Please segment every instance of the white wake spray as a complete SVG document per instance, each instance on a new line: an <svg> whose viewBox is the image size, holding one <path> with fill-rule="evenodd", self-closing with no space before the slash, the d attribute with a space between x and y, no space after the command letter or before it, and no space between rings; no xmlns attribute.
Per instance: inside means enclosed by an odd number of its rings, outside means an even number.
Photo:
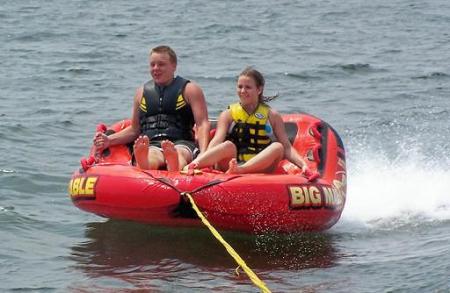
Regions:
<svg viewBox="0 0 450 293"><path fill-rule="evenodd" d="M442 221L450 219L450 167L448 163L448 158L437 159L424 156L419 150L403 149L400 155L393 159L383 154L365 151L347 152L348 189L347 194L347 201L340 222L345 224L369 226L389 226L393 228L397 225L410 224L416 224L413 222L432 221Z"/></svg>

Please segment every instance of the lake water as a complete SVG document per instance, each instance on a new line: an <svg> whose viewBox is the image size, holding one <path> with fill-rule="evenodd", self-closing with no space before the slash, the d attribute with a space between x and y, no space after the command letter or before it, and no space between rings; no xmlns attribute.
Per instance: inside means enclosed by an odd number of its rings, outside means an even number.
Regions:
<svg viewBox="0 0 450 293"><path fill-rule="evenodd" d="M266 94L280 94L271 105L283 113L307 112L326 120L340 133L347 150L348 184L347 204L341 219L332 229L321 233L252 236L235 233L223 233L225 237L273 292L450 292L450 4L447 0L303 1L160 1L77 1L4 0L0 6L0 58L1 62L0 85L0 292L258 292L245 274L235 275L236 264L205 228L172 229L108 220L80 211L73 206L67 194L67 186L71 173L79 167L79 158L87 155L96 124L102 122L109 124L130 116L134 90L148 79L148 50L156 45L167 44L174 48L179 58L178 73L200 84L205 92L211 117L217 117L221 110L237 99L234 88L237 74L249 64L266 74Z"/></svg>

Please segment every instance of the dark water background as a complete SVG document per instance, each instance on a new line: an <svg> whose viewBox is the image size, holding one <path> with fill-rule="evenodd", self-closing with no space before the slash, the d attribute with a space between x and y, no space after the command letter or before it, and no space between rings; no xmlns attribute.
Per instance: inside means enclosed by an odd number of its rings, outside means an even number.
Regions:
<svg viewBox="0 0 450 293"><path fill-rule="evenodd" d="M258 292L243 273L234 275L235 264L206 229L169 229L107 220L77 210L70 202L66 189L70 175L78 166L80 157L86 155L97 122L111 123L129 116L135 89L149 78L147 55L150 48L160 44L171 45L179 55L178 73L200 84L205 91L211 118L235 100L234 85L237 74L247 65L254 65L266 75L266 94L280 94L271 105L284 113L305 111L327 120L341 135L347 148L348 180L348 201L340 222L326 233L251 236L225 232L225 237L273 292L449 292L450 285L450 4L447 0L303 1L78 1L3 0L0 6L0 128L0 291L27 292Z"/></svg>

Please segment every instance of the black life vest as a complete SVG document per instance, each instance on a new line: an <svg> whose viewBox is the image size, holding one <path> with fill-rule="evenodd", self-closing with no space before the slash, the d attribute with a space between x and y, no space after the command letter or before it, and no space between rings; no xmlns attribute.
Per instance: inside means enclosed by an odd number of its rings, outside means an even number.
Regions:
<svg viewBox="0 0 450 293"><path fill-rule="evenodd" d="M150 81L144 84L143 96L140 103L139 110L139 117L141 133L146 135L151 139L168 139L173 141L181 139L193 141L194 139L193 127L195 122L191 108L183 96L183 92L186 84L190 81L178 76L167 86L159 86Z"/></svg>

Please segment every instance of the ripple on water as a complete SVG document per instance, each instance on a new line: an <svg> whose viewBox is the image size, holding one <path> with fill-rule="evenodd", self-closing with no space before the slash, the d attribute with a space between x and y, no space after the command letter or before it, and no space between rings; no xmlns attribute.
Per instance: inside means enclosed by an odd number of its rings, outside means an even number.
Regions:
<svg viewBox="0 0 450 293"><path fill-rule="evenodd" d="M442 72L431 72L431 73L423 75L418 75L420 76L411 77L414 79L434 79L438 80L442 79L446 79L450 77L450 74L449 74Z"/></svg>

